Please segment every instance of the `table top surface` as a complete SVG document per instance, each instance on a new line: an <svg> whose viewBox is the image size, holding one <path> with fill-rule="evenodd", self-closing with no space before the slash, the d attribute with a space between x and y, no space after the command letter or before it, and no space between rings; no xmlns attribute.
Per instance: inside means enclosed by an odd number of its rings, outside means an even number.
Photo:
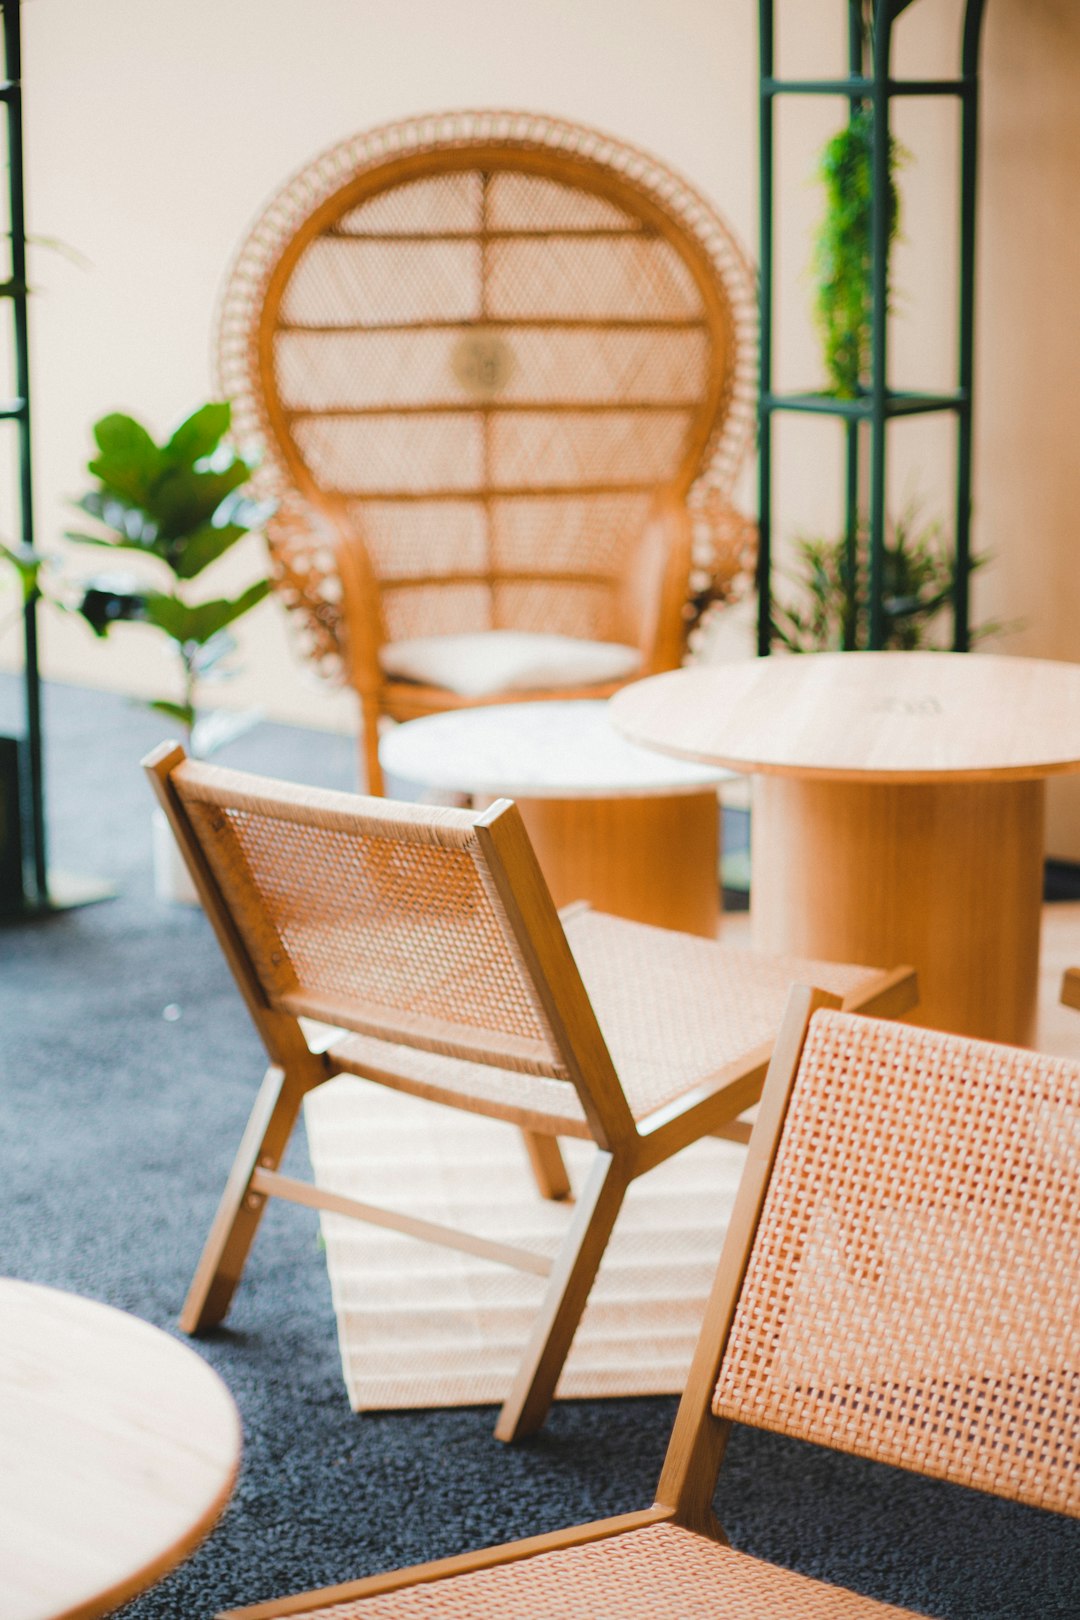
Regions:
<svg viewBox="0 0 1080 1620"><path fill-rule="evenodd" d="M387 733L380 743L380 758L385 772L436 789L481 795L526 798L593 798L691 794L710 790L731 774L719 768L665 759L653 750L632 745L611 726L605 701L575 700L492 705L474 709L454 710L408 722Z"/></svg>
<svg viewBox="0 0 1080 1620"><path fill-rule="evenodd" d="M698 666L648 678L620 691L608 704L612 724L633 741L679 757L720 764L737 771L855 781L1003 780L1033 778L1080 770L1080 665L1032 659L922 651L775 656L724 665Z"/></svg>
<svg viewBox="0 0 1080 1620"><path fill-rule="evenodd" d="M0 1472L0 1582L4 1620L87 1620L109 1613L172 1568L211 1528L232 1491L240 1456L240 1423L233 1401L221 1380L194 1351L134 1316L79 1296L32 1284L0 1278L0 1430L3 1436L3 1465Z"/></svg>

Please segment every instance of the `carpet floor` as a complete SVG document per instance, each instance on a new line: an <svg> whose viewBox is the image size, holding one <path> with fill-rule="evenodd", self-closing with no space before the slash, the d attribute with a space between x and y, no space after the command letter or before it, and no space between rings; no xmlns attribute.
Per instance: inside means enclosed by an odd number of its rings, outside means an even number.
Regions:
<svg viewBox="0 0 1080 1620"><path fill-rule="evenodd" d="M116 882L116 900L0 932L0 1271L82 1292L171 1330L263 1067L257 1042L201 913L156 903L150 884L149 796L136 762L162 736L160 722L112 696L52 686L46 697L50 819L55 865ZM199 1343L234 1393L245 1425L245 1458L237 1492L217 1531L187 1564L128 1608L132 1620L200 1620L219 1609L648 1504L676 1405L661 1397L559 1403L542 1435L512 1450L492 1440L490 1406L354 1415L343 1385L330 1292L314 1214L275 1204L264 1223L228 1324ZM715 1505L735 1544L747 1551L945 1620L1027 1620L1080 1614L1080 1527L1060 1518L750 1430L735 1432ZM225 762L329 786L351 785L354 753L348 739L266 725L229 747ZM18 721L18 687L0 679L0 731ZM296 1174L309 1174L302 1139L293 1150Z"/></svg>

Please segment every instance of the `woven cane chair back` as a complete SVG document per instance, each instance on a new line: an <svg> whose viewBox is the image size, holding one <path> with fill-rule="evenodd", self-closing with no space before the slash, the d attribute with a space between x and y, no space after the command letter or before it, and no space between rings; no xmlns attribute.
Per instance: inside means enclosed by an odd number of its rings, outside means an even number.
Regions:
<svg viewBox="0 0 1080 1620"><path fill-rule="evenodd" d="M525 961L500 897L491 862L480 844L473 813L370 801L273 782L189 762L172 771L170 778L270 1006L293 1015L309 1015L357 1032L520 1072L567 1079L564 1055L549 1023L535 975Z"/></svg>
<svg viewBox="0 0 1080 1620"><path fill-rule="evenodd" d="M1080 1064L841 1013L817 1012L810 1027L713 1401L714 1413L1059 1511L1080 1514L1076 1437L1080 1374Z"/></svg>
<svg viewBox="0 0 1080 1620"><path fill-rule="evenodd" d="M225 297L221 328L221 376L240 431L265 445L264 481L281 505L270 539L285 600L303 611L312 655L332 665L339 651L339 595L332 552L311 508L342 512L376 584L384 640L504 628L619 640L620 582L660 492L709 504L729 490L749 442L754 406L754 276L725 224L702 198L653 160L590 131L537 117L481 113L444 116L375 131L324 154L276 197L241 251Z"/></svg>

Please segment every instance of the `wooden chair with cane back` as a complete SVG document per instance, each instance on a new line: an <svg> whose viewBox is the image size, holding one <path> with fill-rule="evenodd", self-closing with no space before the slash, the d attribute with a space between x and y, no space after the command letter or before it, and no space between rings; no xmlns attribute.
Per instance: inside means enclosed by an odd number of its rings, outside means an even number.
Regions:
<svg viewBox="0 0 1080 1620"><path fill-rule="evenodd" d="M504 799L482 813L397 803L288 785L196 763L168 744L145 762L269 1057L268 1070L183 1311L181 1325L193 1333L223 1319L269 1196L354 1216L546 1276L549 1285L495 1433L509 1441L541 1424L629 1183L693 1141L725 1127L745 1141L738 1115L756 1100L791 978L809 967L853 1005L905 1010L916 997L913 972L777 959L579 909L559 920L515 805ZM597 1152L556 1259L329 1193L281 1174L279 1164L305 1093L339 1073L353 1074L442 1103L507 1121L523 1130L541 1193L558 1197L570 1191L557 1142L559 1135L593 1140ZM301 1017L334 1027L330 1036L310 1045Z"/></svg>
<svg viewBox="0 0 1080 1620"><path fill-rule="evenodd" d="M834 997L796 986L774 1052L744 1175L654 1504L647 1510L232 1612L227 1620L383 1620L469 1619L702 1620L885 1620L913 1613L751 1557L729 1545L712 1512L715 1487L733 1421L764 1428L1046 1509L1080 1516L1080 1485L1074 1447L1080 1356L1080 1063L839 1012Z"/></svg>
<svg viewBox="0 0 1080 1620"><path fill-rule="evenodd" d="M729 228L703 196L653 158L591 130L540 116L477 111L418 119L345 140L291 179L252 229L229 276L220 322L220 374L239 435L262 445L261 489L279 503L268 533L278 593L298 614L307 651L326 673L345 672L361 698L368 791L381 792L376 730L381 716L403 719L478 702L609 694L628 679L679 664L689 601L723 593L753 565L754 527L732 507L732 487L753 431L756 278Z"/></svg>

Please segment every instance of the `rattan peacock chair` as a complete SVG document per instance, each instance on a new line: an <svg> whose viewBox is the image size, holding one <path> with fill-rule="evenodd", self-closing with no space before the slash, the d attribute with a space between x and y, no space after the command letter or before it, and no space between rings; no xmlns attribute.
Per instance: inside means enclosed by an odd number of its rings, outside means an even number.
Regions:
<svg viewBox="0 0 1080 1620"><path fill-rule="evenodd" d="M608 694L627 679L677 665L684 649L689 604L725 591L753 557L754 527L731 506L732 486L752 434L756 280L727 224L697 192L651 157L586 128L533 115L472 111L381 127L340 144L298 173L273 200L243 245L226 287L220 325L221 380L241 434L263 446L262 485L280 504L268 534L278 591L299 617L307 650L326 674L347 676L360 696L369 789L381 792L377 723L482 702Z"/></svg>

